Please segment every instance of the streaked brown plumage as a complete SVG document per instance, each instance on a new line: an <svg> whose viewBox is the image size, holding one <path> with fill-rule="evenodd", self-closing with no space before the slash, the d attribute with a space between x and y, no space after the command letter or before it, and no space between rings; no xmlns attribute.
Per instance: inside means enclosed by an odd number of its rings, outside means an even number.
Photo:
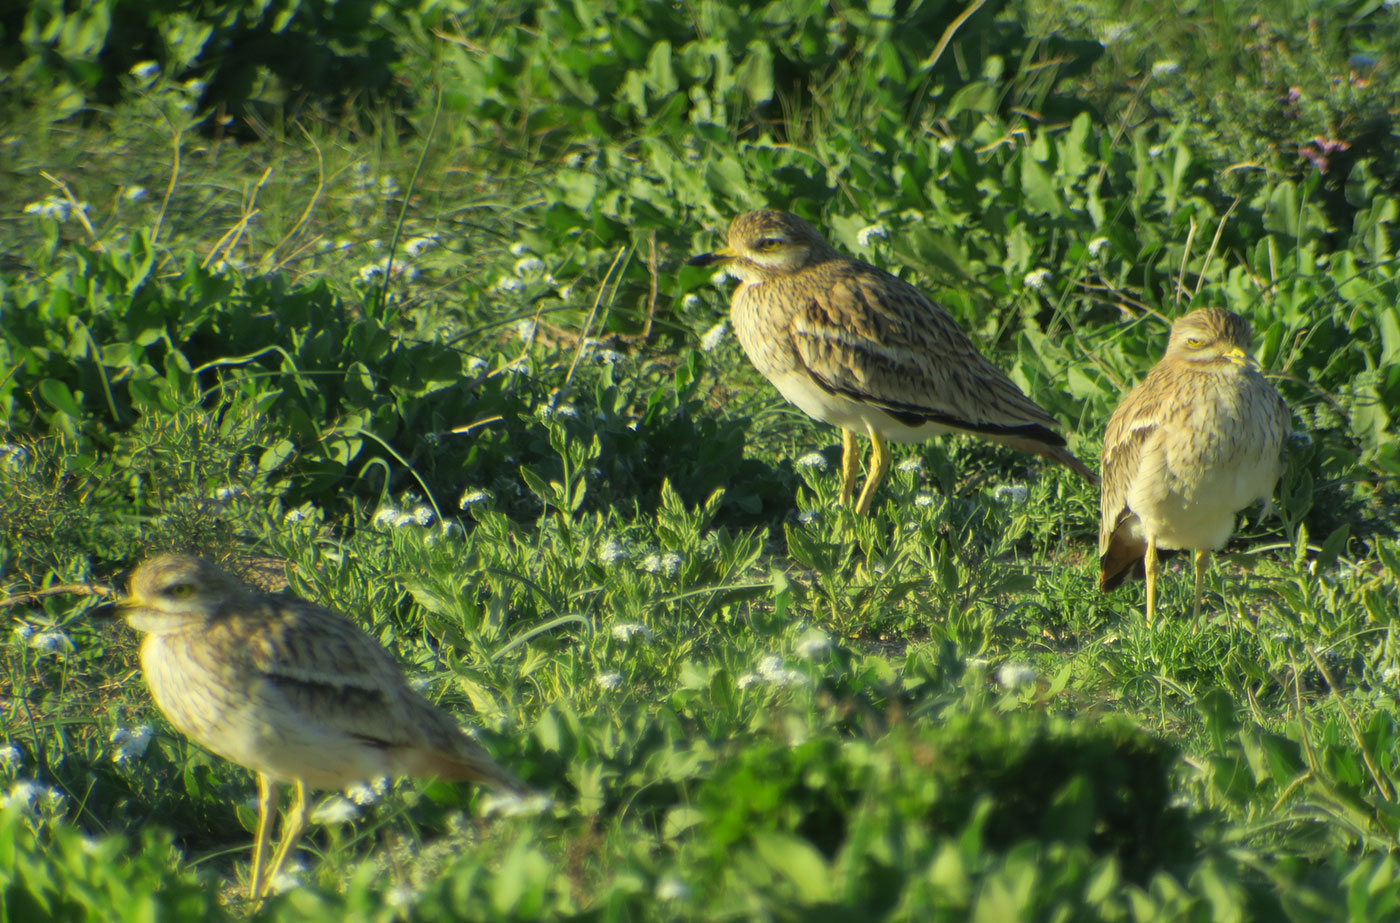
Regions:
<svg viewBox="0 0 1400 923"><path fill-rule="evenodd" d="M1256 501L1264 501L1266 513L1281 469L1281 446L1290 429L1289 409L1273 386L1264 379L1249 351L1251 331L1248 321L1227 310L1206 307L1175 320L1165 355L1119 405L1108 423L1103 450L1100 529L1101 589L1108 592L1130 577L1147 579L1147 619L1150 624L1155 614L1158 549L1196 549L1194 613L1199 616L1203 565L1210 551L1222 547L1233 532L1236 512Z"/></svg>
<svg viewBox="0 0 1400 923"><path fill-rule="evenodd" d="M129 596L121 604L129 625L144 634L140 661L153 698L173 726L217 754L256 772L259 780L259 824L249 891L254 900L265 895L306 825L306 788L339 788L384 776L415 775L520 787L451 717L410 689L391 655L349 620L332 611L297 598L260 592L207 560L170 553L143 562L132 576ZM264 874L279 780L295 783L296 799L286 819L282 845Z"/></svg>
<svg viewBox="0 0 1400 923"><path fill-rule="evenodd" d="M855 510L865 514L890 462L886 439L910 443L948 432L971 433L1063 463L1093 483L1096 475L1064 447L1064 439L1052 430L1058 423L985 358L946 312L905 281L837 251L807 222L785 211L761 210L738 215L730 225L727 248L689 260L692 265L721 265L741 282L733 296L731 313L737 337L754 366L807 415L843 428L843 505L851 502L859 462L856 433L868 435L872 442L871 466Z"/></svg>

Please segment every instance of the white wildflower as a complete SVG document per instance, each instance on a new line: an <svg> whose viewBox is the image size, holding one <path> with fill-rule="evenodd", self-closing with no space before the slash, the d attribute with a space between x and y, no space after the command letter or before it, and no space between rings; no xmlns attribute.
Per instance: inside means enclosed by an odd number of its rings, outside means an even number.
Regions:
<svg viewBox="0 0 1400 923"><path fill-rule="evenodd" d="M476 375L488 368L489 364L484 358L473 356L467 360L466 369L469 374Z"/></svg>
<svg viewBox="0 0 1400 923"><path fill-rule="evenodd" d="M509 251L512 256L518 258L526 257L533 254L534 252L529 244L523 241L517 241L510 246Z"/></svg>
<svg viewBox="0 0 1400 923"><path fill-rule="evenodd" d="M802 511L798 513L797 517L798 523L805 526L814 524L820 521L821 515L821 511L815 509Z"/></svg>
<svg viewBox="0 0 1400 923"><path fill-rule="evenodd" d="M1394 682L1400 675L1400 667L1392 665L1385 668L1382 672L1380 677L1383 682L1389 684Z"/></svg>
<svg viewBox="0 0 1400 923"><path fill-rule="evenodd" d="M27 644L35 630L34 626L26 623L20 623L13 628L12 636L16 644Z"/></svg>
<svg viewBox="0 0 1400 923"><path fill-rule="evenodd" d="M298 860L294 860L283 867L282 871L267 885L271 894L280 894L293 890L301 886L302 882L301 877L305 870L305 864Z"/></svg>
<svg viewBox="0 0 1400 923"><path fill-rule="evenodd" d="M728 282L732 277L727 270L721 268L712 273L710 279L711 283L716 286L721 286Z"/></svg>
<svg viewBox="0 0 1400 923"><path fill-rule="evenodd" d="M35 634L30 641L30 647L42 653L52 653L62 649L71 648L71 643L67 636L61 630L51 629Z"/></svg>
<svg viewBox="0 0 1400 923"><path fill-rule="evenodd" d="M574 152L567 156L564 160L565 165L573 169L578 169L586 165L588 160L587 156L582 152Z"/></svg>
<svg viewBox="0 0 1400 923"><path fill-rule="evenodd" d="M1155 144L1150 146L1148 150L1149 158L1156 159L1162 155L1164 148L1162 144Z"/></svg>
<svg viewBox="0 0 1400 923"><path fill-rule="evenodd" d="M626 622L613 625L610 633L615 640L626 642L637 636L647 643L653 640L653 632L643 624L634 622Z"/></svg>
<svg viewBox="0 0 1400 923"><path fill-rule="evenodd" d="M1125 37L1130 31L1130 25L1120 22L1113 22L1105 25L1102 31L1100 40L1102 44L1109 45L1119 41Z"/></svg>
<svg viewBox="0 0 1400 923"><path fill-rule="evenodd" d="M799 656L810 659L824 654L832 648L832 641L829 635L817 629L811 629L796 643L795 650Z"/></svg>
<svg viewBox="0 0 1400 923"><path fill-rule="evenodd" d="M682 305L685 310L695 310L700 308L704 302L697 294L689 293L682 298Z"/></svg>
<svg viewBox="0 0 1400 923"><path fill-rule="evenodd" d="M183 82L181 85L186 91L193 95L199 95L203 93L206 85L206 81L197 78L193 78Z"/></svg>
<svg viewBox="0 0 1400 923"><path fill-rule="evenodd" d="M807 467L814 468L819 471L825 471L828 465L826 457L820 452L812 451L798 458L794 463L795 466L801 468Z"/></svg>
<svg viewBox="0 0 1400 923"><path fill-rule="evenodd" d="M358 275L361 280L366 282L374 280L383 275L387 267L381 260L376 262L364 265L358 271Z"/></svg>
<svg viewBox="0 0 1400 923"><path fill-rule="evenodd" d="M377 802L388 789L388 781L387 777L379 776L367 782L354 783L345 789L345 796L356 805L365 806L371 805Z"/></svg>
<svg viewBox="0 0 1400 923"><path fill-rule="evenodd" d="M532 794L524 795L511 792L494 792L481 797L481 814L488 817L492 816L511 817L537 815L549 810L553 805L553 801L549 796L542 794Z"/></svg>
<svg viewBox="0 0 1400 923"><path fill-rule="evenodd" d="M667 875L658 882L654 892L656 899L663 902L684 901L690 899L691 891L689 886L679 878L673 875Z"/></svg>
<svg viewBox="0 0 1400 923"><path fill-rule="evenodd" d="M389 888L384 894L385 903L390 907L401 908L411 908L418 900L419 894L413 887L404 883L399 883Z"/></svg>
<svg viewBox="0 0 1400 923"><path fill-rule="evenodd" d="M22 756L20 750L16 747L12 745L0 747L0 771L11 772L17 771L22 765Z"/></svg>
<svg viewBox="0 0 1400 923"><path fill-rule="evenodd" d="M1027 501L1029 492L1027 485L999 485L992 492L993 500L1010 505L1016 505Z"/></svg>
<svg viewBox="0 0 1400 923"><path fill-rule="evenodd" d="M401 515L400 511L394 507L386 505L378 510L373 519L373 525L380 527L392 527Z"/></svg>
<svg viewBox="0 0 1400 923"><path fill-rule="evenodd" d="M222 487L217 489L214 494L214 499L221 502L228 502L234 498L246 495L246 491L242 486L234 485L235 486Z"/></svg>
<svg viewBox="0 0 1400 923"><path fill-rule="evenodd" d="M1089 256L1092 258L1099 258L1102 253L1107 249L1110 243L1108 238L1100 236L1090 240L1087 246Z"/></svg>
<svg viewBox="0 0 1400 923"><path fill-rule="evenodd" d="M399 529L408 526L417 524L417 520L413 513L409 512L400 512L393 521L392 528Z"/></svg>
<svg viewBox="0 0 1400 923"><path fill-rule="evenodd" d="M324 825L345 823L357 819L359 815L359 810L355 803L339 795L333 795L326 799L313 810L310 819L312 823Z"/></svg>
<svg viewBox="0 0 1400 923"><path fill-rule="evenodd" d="M622 685L623 681L623 676L617 672L609 672L600 674L595 678L595 682L601 690L607 692L614 691Z"/></svg>
<svg viewBox="0 0 1400 923"><path fill-rule="evenodd" d="M404 245L404 251L410 256L416 257L437 247L441 237L437 234L431 234L409 239Z"/></svg>
<svg viewBox="0 0 1400 923"><path fill-rule="evenodd" d="M556 294L559 299L566 302L572 300L574 293L574 285L572 283L556 288Z"/></svg>
<svg viewBox="0 0 1400 923"><path fill-rule="evenodd" d="M518 339L528 342L534 338L538 329L538 323L534 320L529 318L525 318L518 321L514 324L513 328Z"/></svg>
<svg viewBox="0 0 1400 923"><path fill-rule="evenodd" d="M22 468L27 464L30 458L30 453L22 446L13 443L5 442L0 444L0 463L12 468Z"/></svg>
<svg viewBox="0 0 1400 923"><path fill-rule="evenodd" d="M604 566L610 566L627 558L628 552L626 545L620 540L614 537L607 537L599 547L596 553L598 562Z"/></svg>
<svg viewBox="0 0 1400 923"><path fill-rule="evenodd" d="M856 237L858 245L865 247L869 246L872 240L888 240L889 236L888 230L883 224L877 223L861 228L857 233Z"/></svg>
<svg viewBox="0 0 1400 923"><path fill-rule="evenodd" d="M776 655L766 655L760 661L755 671L760 679L774 685L784 686L791 685L802 685L809 682L806 675L796 670L787 668L782 658Z"/></svg>
<svg viewBox="0 0 1400 923"><path fill-rule="evenodd" d="M129 202L135 202L145 198L148 194L146 188L138 185L127 187L123 194L123 198Z"/></svg>
<svg viewBox="0 0 1400 923"><path fill-rule="evenodd" d="M1023 280L1025 286L1035 290L1043 290L1047 288L1053 275L1049 270L1041 269L1036 269L1026 274Z"/></svg>
<svg viewBox="0 0 1400 923"><path fill-rule="evenodd" d="M415 523L424 527L428 526L435 520L435 511L429 506L424 504L420 504L411 511L411 515Z"/></svg>
<svg viewBox="0 0 1400 923"><path fill-rule="evenodd" d="M680 554L673 552L653 553L647 556L640 564L640 568L647 573L659 574L668 578L676 576L683 562L683 558Z"/></svg>
<svg viewBox="0 0 1400 923"><path fill-rule="evenodd" d="M494 498L490 491L480 488L470 488L463 493L459 501L459 509L466 509L474 505L490 503Z"/></svg>
<svg viewBox="0 0 1400 923"><path fill-rule="evenodd" d="M443 520L439 526L442 538L455 538L463 533L463 527L457 522L449 520Z"/></svg>
<svg viewBox="0 0 1400 923"><path fill-rule="evenodd" d="M760 676L752 672L748 672L738 677L736 681L736 688L741 689L745 689L762 681Z"/></svg>
<svg viewBox="0 0 1400 923"><path fill-rule="evenodd" d="M307 515L302 509L293 509L287 511L284 515L284 523L291 524L295 524L303 521L307 519Z"/></svg>
<svg viewBox="0 0 1400 923"><path fill-rule="evenodd" d="M700 339L700 345L703 351L710 352L719 346L727 338L729 327L727 320L722 320L704 332Z"/></svg>
<svg viewBox="0 0 1400 923"><path fill-rule="evenodd" d="M920 474L924 471L923 459L915 455L904 459L896 466L896 470L901 473Z"/></svg>
<svg viewBox="0 0 1400 923"><path fill-rule="evenodd" d="M1177 73L1180 69L1180 65L1176 60L1168 59L1164 59L1154 62L1151 72L1153 77L1162 77Z"/></svg>
<svg viewBox="0 0 1400 923"><path fill-rule="evenodd" d="M509 294L518 293L524 290L524 283L518 278L514 276L502 276L497 280L496 287L498 291Z"/></svg>
<svg viewBox="0 0 1400 923"><path fill-rule="evenodd" d="M161 69L158 62L151 60L139 62L129 69L130 74L140 79L149 79L159 75Z"/></svg>
<svg viewBox="0 0 1400 923"><path fill-rule="evenodd" d="M49 217L59 222L65 222L76 211L88 212L89 208L88 203L80 202L75 204L67 199L57 196L50 196L43 200L28 204L24 209L24 214L33 214L45 217Z"/></svg>
<svg viewBox="0 0 1400 923"><path fill-rule="evenodd" d="M152 728L147 725L140 725L130 730L120 727L114 729L109 738L110 742L115 747L111 757L115 763L128 763L138 759L143 756L152 737Z"/></svg>
<svg viewBox="0 0 1400 923"><path fill-rule="evenodd" d="M543 274L545 270L545 264L537 257L530 256L519 259L514 265L513 270L516 276L523 279L534 278Z"/></svg>
<svg viewBox="0 0 1400 923"><path fill-rule="evenodd" d="M6 795L0 798L0 810L17 805L26 810L32 810L41 795L44 791L45 787L31 780L16 780Z"/></svg>
<svg viewBox="0 0 1400 923"><path fill-rule="evenodd" d="M560 405L553 410L554 415L560 418L570 419L574 419L578 417L578 413L577 409L574 405L565 403Z"/></svg>
<svg viewBox="0 0 1400 923"><path fill-rule="evenodd" d="M953 138L944 137L939 139L937 145L941 153L950 154L956 149L956 143Z"/></svg>
<svg viewBox="0 0 1400 923"><path fill-rule="evenodd" d="M930 491L920 491L915 497L915 505L919 507L930 507L934 501L934 497Z"/></svg>
<svg viewBox="0 0 1400 923"><path fill-rule="evenodd" d="M607 365L611 365L623 359L623 355L618 351L608 348L594 348L591 353L593 359L600 364Z"/></svg>
<svg viewBox="0 0 1400 923"><path fill-rule="evenodd" d="M999 668L996 675L997 681L1003 688L1013 691L1034 684L1036 677L1036 670L1030 665L1022 662L1008 661Z"/></svg>

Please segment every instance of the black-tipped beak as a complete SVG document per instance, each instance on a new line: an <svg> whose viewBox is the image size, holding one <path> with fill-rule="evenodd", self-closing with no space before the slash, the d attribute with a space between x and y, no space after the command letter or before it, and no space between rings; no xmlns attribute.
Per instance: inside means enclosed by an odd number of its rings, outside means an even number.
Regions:
<svg viewBox="0 0 1400 923"><path fill-rule="evenodd" d="M719 253L706 253L691 258L685 264L689 266L703 267L726 261L728 257Z"/></svg>

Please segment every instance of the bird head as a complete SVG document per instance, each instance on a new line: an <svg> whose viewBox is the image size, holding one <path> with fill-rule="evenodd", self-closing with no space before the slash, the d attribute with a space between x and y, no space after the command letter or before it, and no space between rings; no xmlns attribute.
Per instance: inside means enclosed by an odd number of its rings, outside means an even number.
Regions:
<svg viewBox="0 0 1400 923"><path fill-rule="evenodd" d="M1249 322L1237 314L1221 308L1205 308L1193 311L1177 319L1173 324L1167 351L1167 356L1190 363L1194 367L1222 367L1226 364L1245 369L1258 369L1258 364L1249 351L1252 332Z"/></svg>
<svg viewBox="0 0 1400 923"><path fill-rule="evenodd" d="M736 217L731 223L728 233L728 246L716 251L697 256L688 261L688 265L701 266L719 265L744 283L755 284L797 272L814 263L838 255L811 224L791 213L767 209L747 212Z"/></svg>
<svg viewBox="0 0 1400 923"><path fill-rule="evenodd" d="M181 554L163 554L143 562L132 575L128 596L118 603L129 624L138 631L153 633L180 630L212 618L226 605L230 598L248 592L244 584L215 564L193 556Z"/></svg>

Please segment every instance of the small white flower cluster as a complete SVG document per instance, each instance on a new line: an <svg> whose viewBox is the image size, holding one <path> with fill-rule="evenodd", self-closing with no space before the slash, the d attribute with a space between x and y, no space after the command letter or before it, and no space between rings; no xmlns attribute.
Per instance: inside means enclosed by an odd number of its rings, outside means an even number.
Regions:
<svg viewBox="0 0 1400 923"><path fill-rule="evenodd" d="M42 654L55 653L61 650L72 650L72 643L65 633L57 629L50 629L41 632L35 633L29 639L30 648ZM19 627L15 633L19 635Z"/></svg>
<svg viewBox="0 0 1400 923"><path fill-rule="evenodd" d="M0 464L13 469L18 469L24 467L30 459L30 452L22 446L4 441L0 446Z"/></svg>
<svg viewBox="0 0 1400 923"><path fill-rule="evenodd" d="M220 503L227 503L238 497L246 496L247 492L241 485L224 486L216 489L213 495L213 499Z"/></svg>
<svg viewBox="0 0 1400 923"><path fill-rule="evenodd" d="M62 792L52 787L30 780L16 780L6 795L0 795L0 810L17 806L27 813L51 816L61 812L66 799Z"/></svg>
<svg viewBox="0 0 1400 923"><path fill-rule="evenodd" d="M437 247L441 239L441 235L435 233L413 238L405 242L403 250L410 256L417 257Z"/></svg>
<svg viewBox="0 0 1400 923"><path fill-rule="evenodd" d="M1177 73L1180 69L1180 65L1176 60L1170 59L1165 59L1154 62L1151 71L1153 77L1162 77L1171 75Z"/></svg>
<svg viewBox="0 0 1400 923"><path fill-rule="evenodd" d="M126 189L123 194L123 199L129 202L135 202L144 199L148 194L146 188L138 185L134 185Z"/></svg>
<svg viewBox="0 0 1400 923"><path fill-rule="evenodd" d="M729 323L725 320L721 320L705 332L700 338L700 345L703 352L713 352L729 335Z"/></svg>
<svg viewBox="0 0 1400 923"><path fill-rule="evenodd" d="M1027 485L998 485L992 492L993 499L998 502L1010 505L1017 505L1027 501L1029 491Z"/></svg>
<svg viewBox="0 0 1400 923"><path fill-rule="evenodd" d="M426 527L432 524L436 518L436 514L432 507L425 504L419 504L408 510L402 510L392 505L386 505L377 510L373 519L373 524L377 527L387 529L397 529L412 525Z"/></svg>
<svg viewBox="0 0 1400 923"><path fill-rule="evenodd" d="M74 203L67 199L59 196L49 196L43 200L27 204L24 209L24 214L29 214L52 218L61 223L67 221L75 211L87 212L89 208L88 204L84 202Z"/></svg>
<svg viewBox="0 0 1400 923"><path fill-rule="evenodd" d="M598 548L596 555L598 562L605 567L626 560L629 554L626 544L616 537L608 536Z"/></svg>
<svg viewBox="0 0 1400 923"><path fill-rule="evenodd" d="M500 292L507 294L514 294L524 291L524 284L522 280L515 276L502 276L497 280L495 288Z"/></svg>
<svg viewBox="0 0 1400 923"><path fill-rule="evenodd" d="M929 507L933 505L934 497L930 491L924 490L916 494L914 501L916 506L921 507Z"/></svg>
<svg viewBox="0 0 1400 923"><path fill-rule="evenodd" d="M1087 246L1088 253L1091 258L1097 259L1109 247L1110 243L1108 238L1100 236L1090 240Z"/></svg>
<svg viewBox="0 0 1400 923"><path fill-rule="evenodd" d="M602 691L609 692L616 690L621 686L624 680L623 676L618 672L613 671L600 674L595 678L595 682Z"/></svg>
<svg viewBox="0 0 1400 923"><path fill-rule="evenodd" d="M10 745L0 747L0 772L12 773L18 771L23 764L21 751L16 746Z"/></svg>
<svg viewBox="0 0 1400 923"><path fill-rule="evenodd" d="M1120 22L1116 22L1106 24L1101 33L1100 42L1104 45L1109 45L1117 42L1123 39L1131 30L1128 24Z"/></svg>
<svg viewBox="0 0 1400 923"><path fill-rule="evenodd" d="M379 260L364 265L358 271L359 278L363 281L368 282L380 279L388 273L404 281L413 281L418 276L418 270L404 258L394 259L390 257L385 257Z"/></svg>
<svg viewBox="0 0 1400 923"><path fill-rule="evenodd" d="M517 817L538 815L550 810L553 806L553 800L547 795L538 793L525 795L509 792L494 792L486 795L481 799L481 812L483 816Z"/></svg>
<svg viewBox="0 0 1400 923"><path fill-rule="evenodd" d="M797 521L802 525L807 526L812 525L820 521L821 517L821 511L816 509L800 511L797 516Z"/></svg>
<svg viewBox="0 0 1400 923"><path fill-rule="evenodd" d="M711 283L716 286L722 286L732 278L733 278L727 270L721 268L714 272L710 278Z"/></svg>
<svg viewBox="0 0 1400 923"><path fill-rule="evenodd" d="M1053 275L1049 270L1043 269L1035 269L1025 275L1023 282L1026 287L1038 291L1042 291L1048 288Z"/></svg>
<svg viewBox="0 0 1400 923"><path fill-rule="evenodd" d="M1004 689L1015 691L1033 685L1036 680L1036 671L1031 665L1021 662L1009 661L999 667L996 675L997 681Z"/></svg>
<svg viewBox="0 0 1400 923"><path fill-rule="evenodd" d="M388 781L387 777L379 776L367 782L355 783L345 789L345 796L356 805L363 806L371 805L377 802L388 789Z"/></svg>
<svg viewBox="0 0 1400 923"><path fill-rule="evenodd" d="M666 875L656 884L654 892L656 899L663 902L672 902L688 900L692 894L690 887L676 875Z"/></svg>
<svg viewBox="0 0 1400 923"><path fill-rule="evenodd" d="M643 642L650 643L654 637L652 631L646 626L641 623L631 622L613 624L610 633L613 639L626 643L633 638L640 638Z"/></svg>
<svg viewBox="0 0 1400 923"><path fill-rule="evenodd" d="M741 675L736 682L736 686L741 689L761 683L779 686L805 685L810 682L807 676L799 671L787 667L781 657L774 655L767 655L760 660L755 671Z"/></svg>
<svg viewBox="0 0 1400 923"><path fill-rule="evenodd" d="M687 293L682 300L682 307L687 310L694 310L698 309L702 306L703 302L699 295L692 293Z"/></svg>
<svg viewBox="0 0 1400 923"><path fill-rule="evenodd" d="M302 880L302 876L306 871L305 863L301 860L295 859L288 862L280 873L267 886L272 894L282 894L300 887Z"/></svg>
<svg viewBox="0 0 1400 923"><path fill-rule="evenodd" d="M832 641L830 636L818 629L811 629L798 640L795 649L798 655L807 659L811 659L827 653L832 647Z"/></svg>
<svg viewBox="0 0 1400 923"><path fill-rule="evenodd" d="M910 456L900 461L896 468L897 472L913 474L918 475L924 473L924 464L922 458L915 456Z"/></svg>
<svg viewBox="0 0 1400 923"><path fill-rule="evenodd" d="M153 733L149 725L140 725L132 729L117 727L108 738L113 747L112 757L113 762L121 764L133 762L143 756L147 749Z"/></svg>
<svg viewBox="0 0 1400 923"><path fill-rule="evenodd" d="M522 279L534 279L544 274L546 268L544 262L535 256L525 256L515 262L513 269L515 275Z"/></svg>
<svg viewBox="0 0 1400 923"><path fill-rule="evenodd" d="M332 795L319 804L312 812L310 818L312 823L323 825L347 823L356 820L359 815L359 810L356 804L350 800L340 795Z"/></svg>
<svg viewBox="0 0 1400 923"><path fill-rule="evenodd" d="M510 246L509 251L512 256L518 258L523 258L533 254L533 250L529 244L523 241L517 241Z"/></svg>
<svg viewBox="0 0 1400 923"><path fill-rule="evenodd" d="M862 228L858 231L856 236L857 242L861 247L868 247L873 240L889 240L889 231L883 224L877 223Z"/></svg>
<svg viewBox="0 0 1400 923"><path fill-rule="evenodd" d="M468 358L466 365L467 374L476 375L484 371L489 367L488 361L481 357L473 356Z"/></svg>
<svg viewBox="0 0 1400 923"><path fill-rule="evenodd" d="M798 458L794 463L795 466L801 468L813 468L819 471L825 471L828 466L828 462L825 456L820 452L814 451L806 454Z"/></svg>
<svg viewBox="0 0 1400 923"><path fill-rule="evenodd" d="M513 328L518 339L527 342L534 338L538 329L538 322L532 319L526 318L516 322Z"/></svg>
<svg viewBox="0 0 1400 923"><path fill-rule="evenodd" d="M479 505L490 505L495 498L491 491L481 488L467 488L459 499L459 509L465 509Z"/></svg>
<svg viewBox="0 0 1400 923"><path fill-rule="evenodd" d="M668 578L676 577L685 559L677 552L650 553L639 565L642 570L648 573L661 575Z"/></svg>

